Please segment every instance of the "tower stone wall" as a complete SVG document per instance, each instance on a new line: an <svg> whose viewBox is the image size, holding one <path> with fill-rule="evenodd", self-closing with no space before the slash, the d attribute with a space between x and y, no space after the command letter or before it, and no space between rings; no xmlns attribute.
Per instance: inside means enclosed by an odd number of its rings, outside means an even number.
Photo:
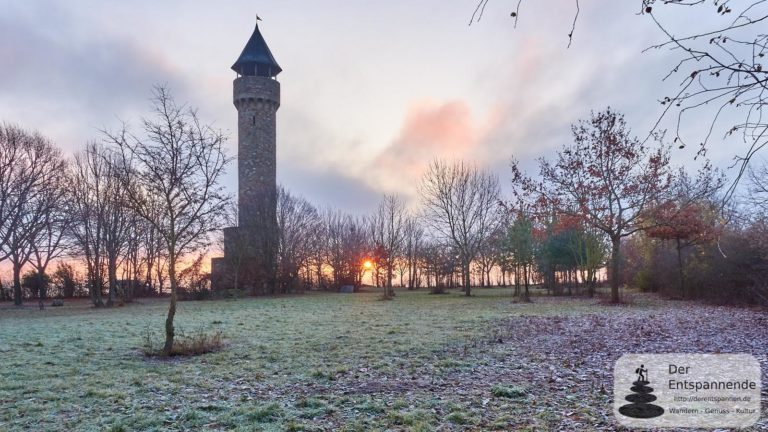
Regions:
<svg viewBox="0 0 768 432"><path fill-rule="evenodd" d="M224 229L224 257L212 261L211 281L213 289L228 288L248 289L254 293L270 293L274 289L278 240L278 232L276 212L277 202L276 167L276 114L280 104L280 84L274 77L281 71L257 26L242 53L232 68L238 75L233 84L233 101L238 114L238 226Z"/></svg>
<svg viewBox="0 0 768 432"><path fill-rule="evenodd" d="M280 85L278 81L267 77L253 76L241 76L234 81L233 101L238 113L238 170L239 186L238 195L239 211L238 222L240 227L253 227L262 225L266 222L276 221L276 113L280 103Z"/></svg>

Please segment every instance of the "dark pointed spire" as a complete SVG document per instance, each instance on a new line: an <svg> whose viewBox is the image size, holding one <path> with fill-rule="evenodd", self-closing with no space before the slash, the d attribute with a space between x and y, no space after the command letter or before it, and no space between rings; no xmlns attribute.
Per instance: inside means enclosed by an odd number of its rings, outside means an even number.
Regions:
<svg viewBox="0 0 768 432"><path fill-rule="evenodd" d="M239 57L232 67L234 71L243 76L253 76L274 77L282 71L273 56L259 30L258 21L251 37Z"/></svg>

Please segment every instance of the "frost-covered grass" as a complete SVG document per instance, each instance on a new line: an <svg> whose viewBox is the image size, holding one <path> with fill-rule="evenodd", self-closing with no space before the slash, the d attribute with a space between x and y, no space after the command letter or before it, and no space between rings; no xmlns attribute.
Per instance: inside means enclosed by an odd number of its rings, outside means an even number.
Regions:
<svg viewBox="0 0 768 432"><path fill-rule="evenodd" d="M526 346L506 343L497 323L517 315L573 317L612 310L589 300L539 301L515 304L508 289L477 289L470 299L455 292L445 295L398 291L395 301L378 301L379 293L329 294L180 303L176 328L187 333L222 331L225 346L218 352L170 361L143 357L141 350L148 328L160 338L167 306L166 300L143 300L123 308L96 310L83 301L67 302L64 307L40 311L31 305L19 311L9 304L0 304L0 430L108 430L117 431L178 430L392 430L484 429L498 422L501 428L520 416L524 397L510 397L512 390L536 387L507 377L503 382L463 380L479 368L492 371L495 361L514 362L516 352L525 352ZM471 382L477 395L473 403L458 383ZM499 410L488 420L485 405ZM659 306L653 303L634 307L645 310Z"/></svg>
<svg viewBox="0 0 768 432"><path fill-rule="evenodd" d="M84 301L69 302L63 307L39 311L33 306L18 310L5 303L0 308L0 430L66 430L265 429L301 428L305 420L326 416L333 417L350 407L351 400L327 400L320 388L308 397L292 393L292 387L308 385L325 387L350 374L383 376L434 361L434 354L449 345L460 344L485 332L487 322L511 313L547 313L551 306L513 305L508 290L476 290L477 296L467 299L456 293L435 296L422 292L399 292L395 302L377 301L377 293L343 294L313 294L291 297L238 299L231 301L181 302L177 316L177 327L181 332L222 331L226 346L222 351L197 357L167 361L143 358L141 349L148 328L160 339L167 304L165 300L143 300L123 308L95 310ZM387 415L385 408L366 407L363 400L361 408L345 415L380 416L383 422L391 421L419 424L426 415L417 411Z"/></svg>

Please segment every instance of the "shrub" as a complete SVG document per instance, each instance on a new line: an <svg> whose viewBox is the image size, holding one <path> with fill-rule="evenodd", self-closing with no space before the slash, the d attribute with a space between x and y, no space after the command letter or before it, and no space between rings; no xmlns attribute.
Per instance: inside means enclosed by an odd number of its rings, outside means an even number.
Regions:
<svg viewBox="0 0 768 432"><path fill-rule="evenodd" d="M460 411L454 411L445 417L446 420L457 425L464 425L470 423L470 418L468 418L466 414Z"/></svg>
<svg viewBox="0 0 768 432"><path fill-rule="evenodd" d="M30 270L22 276L21 283L21 287L28 289L30 293L33 297L37 297L41 299L45 298L47 294L47 291L51 283L51 278L45 273L40 273L34 270Z"/></svg>
<svg viewBox="0 0 768 432"><path fill-rule="evenodd" d="M523 398L527 396L527 390L523 388L519 387L510 387L499 385L494 385L491 389L491 393L496 397L510 398L511 399Z"/></svg>
<svg viewBox="0 0 768 432"><path fill-rule="evenodd" d="M306 427L303 425L292 420L285 425L285 431L288 432L296 432L305 431Z"/></svg>
<svg viewBox="0 0 768 432"><path fill-rule="evenodd" d="M634 286L642 291L647 292L655 291L655 283L652 275L649 269L643 268L635 274L634 279Z"/></svg>
<svg viewBox="0 0 768 432"><path fill-rule="evenodd" d="M212 291L207 289L200 289L202 290L193 291L192 294L192 299L195 300L200 301L205 300L209 300L213 298Z"/></svg>
<svg viewBox="0 0 768 432"><path fill-rule="evenodd" d="M272 422L280 419L282 409L280 405L276 403L271 403L257 407L246 415L248 420L257 422L261 423L268 422Z"/></svg>
<svg viewBox="0 0 768 432"><path fill-rule="evenodd" d="M447 294L445 285L441 284L436 284L430 288L430 294Z"/></svg>
<svg viewBox="0 0 768 432"><path fill-rule="evenodd" d="M314 398L308 398L302 397L296 401L296 407L301 408L320 408L325 407L325 403L321 400Z"/></svg>
<svg viewBox="0 0 768 432"><path fill-rule="evenodd" d="M643 291L655 291L669 298L700 299L720 304L768 304L768 238L765 234L768 223L760 220L726 227L715 242L696 243L683 248L678 256L675 242L652 239L639 235L626 241L623 268L624 278ZM678 258L682 258L682 285Z"/></svg>
<svg viewBox="0 0 768 432"><path fill-rule="evenodd" d="M223 335L221 331L217 330L211 334L206 333L201 327L198 331L191 335L187 335L179 330L175 336L173 346L171 350L170 356L191 356L204 354L220 350L223 345ZM144 337L144 342L142 350L145 355L151 357L162 355L162 344L155 342L155 335L148 325Z"/></svg>
<svg viewBox="0 0 768 432"><path fill-rule="evenodd" d="M429 411L421 410L416 410L412 411L393 411L388 413L388 419L390 423L397 425L414 426L418 424L428 425L428 422L431 418L431 414Z"/></svg>
<svg viewBox="0 0 768 432"><path fill-rule="evenodd" d="M78 280L73 266L66 263L59 263L52 276L52 279L58 291L57 295L65 297L73 297L78 287Z"/></svg>

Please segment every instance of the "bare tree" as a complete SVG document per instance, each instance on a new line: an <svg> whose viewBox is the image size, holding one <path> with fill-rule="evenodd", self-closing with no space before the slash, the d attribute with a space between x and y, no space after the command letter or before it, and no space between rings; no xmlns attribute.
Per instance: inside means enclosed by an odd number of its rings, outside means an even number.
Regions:
<svg viewBox="0 0 768 432"><path fill-rule="evenodd" d="M20 217L21 198L29 193L29 189L33 187L34 182L24 181L31 178L22 176L21 168L26 155L25 147L29 147L29 142L32 138L28 132L17 126L3 123L0 127L0 262L8 258L6 248L12 233L12 227Z"/></svg>
<svg viewBox="0 0 768 432"><path fill-rule="evenodd" d="M50 225L52 215L61 203L61 177L65 172L65 162L59 150L47 139L38 133L33 133L11 125L2 125L0 129L0 261L7 259L11 261L13 273L14 304L22 305L21 271L34 252L33 244Z"/></svg>
<svg viewBox="0 0 768 432"><path fill-rule="evenodd" d="M282 292L287 292L297 288L296 284L300 282L300 270L309 266L310 259L313 249L313 245L319 241L318 235L322 222L318 213L314 206L306 200L292 195L282 187L279 187L277 193L278 254L278 279Z"/></svg>
<svg viewBox="0 0 768 432"><path fill-rule="evenodd" d="M749 200L756 208L760 209L763 214L768 210L768 163L764 163L758 166L750 168L749 173L750 186L749 191Z"/></svg>
<svg viewBox="0 0 768 432"><path fill-rule="evenodd" d="M457 272L461 273L460 264L458 255L450 243L441 243L433 237L425 240L420 251L420 257L419 261L422 271L426 278L426 284L432 294L441 294L445 292L445 288L454 286L454 277Z"/></svg>
<svg viewBox="0 0 768 432"><path fill-rule="evenodd" d="M104 250L107 259L108 293L107 307L113 306L117 295L118 286L117 273L119 262L123 259L130 240L131 230L132 213L127 202L126 190L121 187L124 180L130 173L121 171L125 169L120 160L111 151L102 156L107 158L106 162L109 169L106 196L106 205L102 213L104 217Z"/></svg>
<svg viewBox="0 0 768 432"><path fill-rule="evenodd" d="M384 298L391 299L395 296L392 281L396 261L402 256L405 239L405 228L407 219L405 205L399 197L392 195L385 195L377 210L371 219L371 224L375 245L381 252L377 262L385 269L385 287Z"/></svg>
<svg viewBox="0 0 768 432"><path fill-rule="evenodd" d="M436 233L451 244L458 254L462 269L463 286L466 296L471 295L470 266L485 241L498 223L498 214L496 210L499 193L499 187L497 177L461 162L450 164L439 160L431 162L420 184L419 191L426 213L426 218Z"/></svg>
<svg viewBox="0 0 768 432"><path fill-rule="evenodd" d="M367 221L363 218L357 218L338 211L326 210L323 214L323 223L325 232L326 250L326 264L331 268L334 286L337 288L343 285L351 285L358 287L361 283L364 270L362 263L369 255L372 249L367 234Z"/></svg>
<svg viewBox="0 0 768 432"><path fill-rule="evenodd" d="M46 209L42 218L42 225L36 236L32 239L31 246L32 254L30 262L34 269L40 273L45 273L50 263L61 256L68 251L70 246L68 240L67 234L73 221L69 213L62 200L52 205L50 208ZM53 196L50 199L58 199L64 195L61 188L63 184L57 185L58 191L52 189L51 193L59 197Z"/></svg>
<svg viewBox="0 0 768 432"><path fill-rule="evenodd" d="M108 283L108 293L107 306L113 306L118 292L118 267L126 258L132 237L135 244L136 229L141 228L136 223L136 216L127 205L125 191L122 185L122 177L129 175L120 171L124 168L113 150L95 143L89 143L83 153L76 155L72 187L72 214L76 221L71 230L81 253L85 258L88 269L88 276L92 299L95 306L102 306L103 274L105 269ZM139 246L133 245L134 250Z"/></svg>
<svg viewBox="0 0 768 432"><path fill-rule="evenodd" d="M768 51L768 34L764 30L768 17L768 2L756 0L738 2L718 0L637 0L638 15L650 18L665 40L644 50L669 50L673 55L670 70L661 80L676 78L680 81L679 90L658 100L663 110L650 132L649 137L660 128L663 119L670 115L676 115L675 143L684 148L692 139L682 136L685 123L695 126L691 130L701 131L702 115L706 119L705 136L695 141L699 148L698 156L705 155L713 135L727 137L737 134L747 148L734 158L739 171L723 197L723 203L732 196L752 157L768 145L768 121L763 113L768 101L768 68L764 65ZM665 22L664 11L676 18L685 13L693 19L675 21L687 23L683 30ZM479 0L469 24L480 20L490 0ZM580 10L579 0L574 0L574 20L567 39L570 47ZM518 0L510 14L516 27L522 0ZM700 19L707 15L719 18L715 20Z"/></svg>
<svg viewBox="0 0 768 432"><path fill-rule="evenodd" d="M47 277L47 271L49 264L69 250L71 246L68 232L73 221L69 205L70 201L67 189L67 175L66 164L62 162L60 170L53 173L47 186L40 196L45 205L41 206L39 220L40 225L36 234L32 236L30 243L31 255L29 261L39 279L37 285L42 288L48 285L42 280ZM39 297L41 308L46 294L45 290L40 290Z"/></svg>
<svg viewBox="0 0 768 432"><path fill-rule="evenodd" d="M124 214L128 212L125 202L119 198L123 190L118 175L117 166L110 162L107 149L95 143L89 143L83 152L76 155L73 172L70 177L71 209L74 222L71 226L70 232L77 246L78 251L85 259L88 285L92 303L97 307L104 306L103 298L104 278L105 269L108 274L111 288L109 293L113 294L114 273L116 269L116 253L114 245L108 245L107 239L110 231L116 231L112 226L116 215ZM110 246L112 258L108 258L106 250ZM116 221L120 227L121 215Z"/></svg>
<svg viewBox="0 0 768 432"><path fill-rule="evenodd" d="M162 290L164 285L167 259L167 253L165 253L165 248L163 244L163 240L156 227L141 217L144 225L143 230L144 235L145 263L145 272L144 285L148 287L156 287L158 294L162 294ZM152 214L159 213L159 208L151 210ZM153 202L149 205L154 205L158 203Z"/></svg>
<svg viewBox="0 0 768 432"><path fill-rule="evenodd" d="M670 112L677 112L677 123L675 141L682 148L689 143L680 132L682 123L693 114L697 127L701 120L698 113L702 112L710 118L705 137L699 143L699 155L704 155L711 138L719 124L720 117L743 119L732 123L730 119L721 135L725 137L738 134L747 147L746 152L735 156L736 163L740 165L738 175L725 194L724 199L729 199L753 155L768 145L768 124L763 113L768 101L768 69L763 64L768 53L768 35L764 30L768 17L768 4L761 0L746 1L738 3L727 1L682 0L673 2L658 2L654 0L642 0L643 8L641 12L651 18L667 40L648 49L668 49L677 55L676 63L664 79L676 76L681 77L680 89L674 94L663 98L660 102L664 108L662 118ZM662 22L654 7L686 6L693 9L710 8L709 14L726 17L725 23L706 28L696 25L686 34L671 28ZM654 128L659 127L660 119Z"/></svg>
<svg viewBox="0 0 768 432"><path fill-rule="evenodd" d="M327 269L330 258L330 247L331 243L330 239L328 219L331 211L327 209L319 212L320 218L320 224L315 235L317 240L311 247L310 257L308 265L312 270L308 269L310 275L308 279L312 279L317 289L322 290L327 290L329 286L326 268Z"/></svg>
<svg viewBox="0 0 768 432"><path fill-rule="evenodd" d="M419 260L424 241L424 230L415 217L411 216L406 219L404 230L404 235L405 239L404 246L404 259L408 276L407 286L411 289L415 289L420 286L419 269Z"/></svg>
<svg viewBox="0 0 768 432"><path fill-rule="evenodd" d="M146 261L144 242L143 241L146 235L148 224L135 213L131 212L128 219L128 225L122 269L123 278L124 282L121 286L119 292L121 304L125 302L131 302L139 285L143 266Z"/></svg>
<svg viewBox="0 0 768 432"><path fill-rule="evenodd" d="M124 128L116 133L104 132L107 139L119 149L123 166L122 172L132 172L131 176L122 177L128 204L135 212L155 228L162 241L168 256L168 273L171 290L170 304L165 324L166 339L161 353L166 356L171 355L174 339L174 320L177 300L179 261L187 254L207 245L213 231L219 229L223 221L225 206L229 199L219 182L229 159L223 151L224 137L221 132L201 123L196 111L183 105L177 105L166 87L155 87L152 117L143 119L144 137L133 135Z"/></svg>
<svg viewBox="0 0 768 432"><path fill-rule="evenodd" d="M499 223L489 235L488 240L484 242L479 250L478 255L476 260L477 264L477 270L480 277L480 286L489 287L492 285L491 278L492 269L497 266L501 252L501 247L504 236L503 226Z"/></svg>

